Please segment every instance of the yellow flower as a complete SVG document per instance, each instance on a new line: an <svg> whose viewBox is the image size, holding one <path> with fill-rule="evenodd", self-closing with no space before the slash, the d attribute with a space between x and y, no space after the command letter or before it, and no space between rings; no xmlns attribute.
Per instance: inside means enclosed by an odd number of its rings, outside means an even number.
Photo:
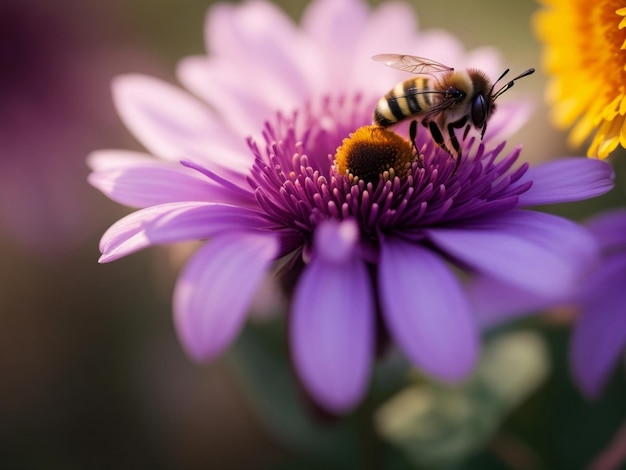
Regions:
<svg viewBox="0 0 626 470"><path fill-rule="evenodd" d="M590 157L604 159L620 145L626 148L626 29L626 2L622 0L542 0L544 7L535 16L535 32L544 44L543 65L550 77L547 92L547 100L553 106L552 117L557 126L564 128L574 126L569 137L570 144L577 147L595 131L591 145L586 153Z"/></svg>

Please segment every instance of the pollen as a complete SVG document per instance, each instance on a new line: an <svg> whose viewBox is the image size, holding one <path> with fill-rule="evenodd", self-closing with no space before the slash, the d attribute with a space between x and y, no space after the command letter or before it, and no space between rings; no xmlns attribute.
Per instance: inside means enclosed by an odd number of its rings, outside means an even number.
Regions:
<svg viewBox="0 0 626 470"><path fill-rule="evenodd" d="M380 181L395 177L405 177L416 157L412 144L394 132L377 126L363 126L343 140L342 144L337 150L335 157L335 163L338 174L347 175L355 183L362 179L366 183L370 182L375 185Z"/></svg>

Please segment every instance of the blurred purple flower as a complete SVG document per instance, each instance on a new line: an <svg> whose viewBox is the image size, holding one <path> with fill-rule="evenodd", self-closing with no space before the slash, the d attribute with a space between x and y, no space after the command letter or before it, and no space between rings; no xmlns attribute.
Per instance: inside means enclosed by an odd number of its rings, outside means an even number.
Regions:
<svg viewBox="0 0 626 470"><path fill-rule="evenodd" d="M71 61L86 56L86 50L73 42L72 36L76 34L72 19L29 3L14 1L0 3L0 120L0 142L2 149L0 157L0 213L4 227L19 242L49 253L61 252L83 237L88 220L80 215L86 213L83 198L75 197L84 180L84 172L79 162L89 147L82 145L82 136L75 133L80 121L77 97L82 96L84 77L72 83Z"/></svg>
<svg viewBox="0 0 626 470"><path fill-rule="evenodd" d="M624 286L626 282L626 209L611 210L596 217L589 222L589 227L599 241L603 257L600 265L583 284L576 298L576 302L580 309L580 313L573 330L570 349L573 374L581 389L590 397L598 397L607 381L619 358L623 356L626 349L626 290Z"/></svg>
<svg viewBox="0 0 626 470"><path fill-rule="evenodd" d="M537 313L561 306L573 307L578 315L573 327L570 348L570 361L573 375L584 394L591 398L598 398L618 360L626 348L626 292L623 287L626 280L626 209L614 209L596 216L588 222L588 226L600 249L599 263L579 283L571 285L570 291L544 293L540 295L529 295L528 291L512 285L506 285L487 276L478 276L472 280L468 289L472 304L479 315L478 321L485 329L533 312Z"/></svg>
<svg viewBox="0 0 626 470"><path fill-rule="evenodd" d="M529 169L525 164L513 170L520 149L500 158L504 144L494 146L464 144L464 158L456 174L453 160L421 132L416 142L422 156L401 175L377 182L353 181L336 171L332 155L350 133L370 122L374 102L394 83L393 72L370 63L369 56L381 51L408 51L456 64L464 63L458 42L445 33L417 33L408 6L389 2L372 13L358 0L317 0L308 7L299 30L269 2L248 2L240 6L218 5L211 10L207 22L208 57L184 59L179 69L181 81L211 105L202 104L184 92L155 79L137 75L121 77L114 82L114 100L126 125L159 160L133 152L101 151L90 156L90 182L115 201L142 209L115 223L101 239L102 262L109 262L151 245L180 241L210 239L191 259L178 280L174 296L175 325L186 352L196 359L208 359L222 352L238 334L257 286L271 266L280 259L280 278L292 298L289 336L295 366L306 389L322 407L343 413L359 402L366 390L377 341L386 332L415 365L442 380L458 381L471 371L478 353L478 330L471 305L456 271L485 274L538 295L567 291L596 261L596 246L589 232L561 217L525 210L525 206L576 200L601 194L611 188L612 169L604 161L568 159ZM514 130L528 113L523 106L503 105L491 122L485 142ZM496 67L488 51L469 55L483 58L482 68Z"/></svg>
<svg viewBox="0 0 626 470"><path fill-rule="evenodd" d="M37 256L63 256L95 231L97 223L85 178L84 155L95 145L110 139L115 133L105 130L114 126L114 113L102 90L106 89L112 69L118 70L130 59L137 65L136 48L123 43L118 18L113 8L75 0L52 2L44 0L3 0L0 4L0 141L0 229L7 232L13 240L37 252Z"/></svg>

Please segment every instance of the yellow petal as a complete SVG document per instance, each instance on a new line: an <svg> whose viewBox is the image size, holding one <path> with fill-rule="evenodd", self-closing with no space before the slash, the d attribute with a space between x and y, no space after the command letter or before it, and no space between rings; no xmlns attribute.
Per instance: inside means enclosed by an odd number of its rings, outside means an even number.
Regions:
<svg viewBox="0 0 626 470"><path fill-rule="evenodd" d="M620 145L625 148L626 148L626 120L624 120L620 131Z"/></svg>
<svg viewBox="0 0 626 470"><path fill-rule="evenodd" d="M588 151L589 156L604 158L619 145L626 143L626 129L623 122L626 115L626 52L626 2L622 0L539 0L544 6L533 17L534 32L544 43L542 54L542 64L550 77L546 91L546 98L551 107L550 116L560 128L573 126L568 139L571 145L579 145L595 133Z"/></svg>
<svg viewBox="0 0 626 470"><path fill-rule="evenodd" d="M588 114L585 114L581 120L574 126L568 138L568 144L572 147L579 147L588 137L596 126L594 125L593 120Z"/></svg>
<svg viewBox="0 0 626 470"><path fill-rule="evenodd" d="M619 110L619 114L623 116L624 115L626 114L626 96L624 96L621 101L620 103Z"/></svg>
<svg viewBox="0 0 626 470"><path fill-rule="evenodd" d="M623 118L617 118L611 121L605 121L601 126L593 140L590 150L593 148L598 158L603 159L609 156L609 154L615 150L619 144L620 140L620 133L623 122Z"/></svg>
<svg viewBox="0 0 626 470"><path fill-rule="evenodd" d="M609 121L613 120L618 113L621 102L624 96L623 93L619 93L609 104L607 104L604 108L602 112L602 116L605 120Z"/></svg>
<svg viewBox="0 0 626 470"><path fill-rule="evenodd" d="M598 158L603 159L607 158L617 147L619 144L619 137L614 137L603 141L598 150Z"/></svg>

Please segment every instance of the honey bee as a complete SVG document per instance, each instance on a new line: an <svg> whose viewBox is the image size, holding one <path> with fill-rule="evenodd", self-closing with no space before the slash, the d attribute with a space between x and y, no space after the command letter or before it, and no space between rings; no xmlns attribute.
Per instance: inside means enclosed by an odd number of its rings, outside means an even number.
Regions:
<svg viewBox="0 0 626 470"><path fill-rule="evenodd" d="M429 59L409 55L395 54L381 54L371 57L376 61L382 62L387 66L419 75L399 83L379 100L374 111L373 124L385 128L413 117L410 132L413 143L415 139L417 120L429 129L434 141L448 153L457 158L457 169L461 158L461 148L454 130L465 127L463 139L466 138L471 126L479 130L482 139L485 133L488 121L495 109L495 100L514 85L515 81L533 73L534 69L530 68L506 83L494 93L495 86L510 70L505 70L493 84L483 71L476 69L468 69L461 71Z"/></svg>

